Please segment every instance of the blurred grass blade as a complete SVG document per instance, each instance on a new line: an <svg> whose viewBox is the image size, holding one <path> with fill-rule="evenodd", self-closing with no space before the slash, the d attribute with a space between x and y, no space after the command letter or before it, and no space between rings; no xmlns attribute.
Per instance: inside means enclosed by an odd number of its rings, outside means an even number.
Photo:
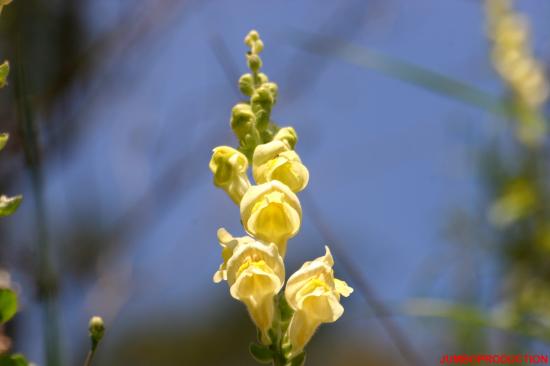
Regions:
<svg viewBox="0 0 550 366"><path fill-rule="evenodd" d="M505 308L499 308L489 311L484 310L472 305L455 303L448 301L436 299L422 298L410 299L404 306L405 313L412 316L423 317L443 318L460 323L476 326L483 328L490 328L515 333L524 336L535 338L550 344L550 333L546 327L540 324L521 322L516 321L514 313Z"/></svg>
<svg viewBox="0 0 550 366"><path fill-rule="evenodd" d="M427 90L462 102L488 111L499 116L514 118L513 114L509 107L502 100L466 83L450 78L444 75L406 62L390 56L377 52L331 37L316 35L296 30L291 32L290 39L295 46L320 55L337 57L347 62L366 68L372 69L389 76L423 88Z"/></svg>

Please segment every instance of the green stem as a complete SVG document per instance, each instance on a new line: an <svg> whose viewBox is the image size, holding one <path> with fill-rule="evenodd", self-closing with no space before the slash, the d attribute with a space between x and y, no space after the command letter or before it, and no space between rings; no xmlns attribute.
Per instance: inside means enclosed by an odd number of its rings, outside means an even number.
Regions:
<svg viewBox="0 0 550 366"><path fill-rule="evenodd" d="M95 353L93 350L90 350L88 353L87 357L85 361L84 366L91 366L92 360Z"/></svg>

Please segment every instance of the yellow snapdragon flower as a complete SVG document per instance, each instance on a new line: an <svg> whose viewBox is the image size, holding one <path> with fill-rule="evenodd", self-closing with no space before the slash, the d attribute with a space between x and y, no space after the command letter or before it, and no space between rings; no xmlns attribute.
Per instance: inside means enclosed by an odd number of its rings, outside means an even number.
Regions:
<svg viewBox="0 0 550 366"><path fill-rule="evenodd" d="M219 270L214 277L215 281L225 277L230 287L230 292L232 297L242 302L246 305L252 319L262 334L262 342L266 344L270 343L268 332L272 325L275 312L274 296L278 293L284 284L285 274L284 264L275 244L265 244L250 238L241 238L235 239L224 230L221 236L228 244L224 249L233 245L230 258L226 262L224 270L221 265Z"/></svg>
<svg viewBox="0 0 550 366"><path fill-rule="evenodd" d="M223 262L220 266L218 270L214 275L213 280L216 284L223 280L227 280L227 264L229 260L232 256L235 248L239 245L246 245L251 243L255 241L254 239L248 236L234 238L225 228L220 228L217 233L218 240L222 248L222 256Z"/></svg>
<svg viewBox="0 0 550 366"><path fill-rule="evenodd" d="M299 354L311 338L319 325L336 321L343 314L344 309L340 303L340 295L347 297L354 291L346 282L334 278L333 266L334 262L330 249L326 246L326 254L310 262L306 262L300 269L288 279L285 291L285 296L289 305L295 312L291 320L288 330L288 337L292 347L291 351L292 355Z"/></svg>
<svg viewBox="0 0 550 366"><path fill-rule="evenodd" d="M0 14L2 11L4 6L5 6L11 3L13 1L11 0L0 0Z"/></svg>
<svg viewBox="0 0 550 366"><path fill-rule="evenodd" d="M214 175L214 185L224 190L236 204L239 204L243 196L250 186L250 183L247 175L248 161L245 155L233 148L228 146L220 146L213 149L213 154L209 165L210 169Z"/></svg>
<svg viewBox="0 0 550 366"><path fill-rule="evenodd" d="M274 180L280 181L286 185L294 192L298 192L302 190L307 186L309 179L309 174L308 170L302 163L297 153L289 148L287 144L279 140L273 140L271 142L257 146L253 155L253 174L255 181L259 184Z"/></svg>
<svg viewBox="0 0 550 366"><path fill-rule="evenodd" d="M275 180L255 186L251 186L242 198L240 206L241 220L246 231L259 240L269 243L273 243L277 244L280 254L284 257L286 250L286 244L288 239L296 235L300 227L301 223L302 211L300 203L296 195L284 184L279 181Z"/></svg>

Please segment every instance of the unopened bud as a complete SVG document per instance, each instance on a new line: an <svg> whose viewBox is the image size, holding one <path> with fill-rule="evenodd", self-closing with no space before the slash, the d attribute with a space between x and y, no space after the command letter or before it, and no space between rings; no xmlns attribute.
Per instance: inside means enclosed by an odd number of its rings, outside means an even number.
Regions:
<svg viewBox="0 0 550 366"><path fill-rule="evenodd" d="M249 69L253 71L254 72L258 72L262 66L262 61L260 57L257 54L253 53L248 53L247 56L247 61Z"/></svg>
<svg viewBox="0 0 550 366"><path fill-rule="evenodd" d="M255 116L249 104L239 103L233 107L232 112L230 123L233 130L239 139L239 140L243 140L247 133L252 129L255 122Z"/></svg>
<svg viewBox="0 0 550 366"><path fill-rule="evenodd" d="M291 127L283 127L276 133L273 139L275 140L279 140L284 142L292 149L294 149L296 144L298 140L298 137L296 131Z"/></svg>
<svg viewBox="0 0 550 366"><path fill-rule="evenodd" d="M256 116L257 126L260 131L265 129L268 125L272 107L274 103L273 95L269 87L265 84L256 89L251 99L251 104L252 110Z"/></svg>
<svg viewBox="0 0 550 366"><path fill-rule="evenodd" d="M98 316L95 316L90 319L89 324L89 331L90 337L92 341L92 344L97 345L99 342L103 337L105 330L105 328L104 323L102 318Z"/></svg>
<svg viewBox="0 0 550 366"><path fill-rule="evenodd" d="M244 43L250 47L252 48L254 43L258 41L260 38L259 33L255 30L251 30L247 35L244 40Z"/></svg>
<svg viewBox="0 0 550 366"><path fill-rule="evenodd" d="M247 96L251 96L254 90L254 85L253 76L249 73L242 75L239 80L239 88L242 93Z"/></svg>

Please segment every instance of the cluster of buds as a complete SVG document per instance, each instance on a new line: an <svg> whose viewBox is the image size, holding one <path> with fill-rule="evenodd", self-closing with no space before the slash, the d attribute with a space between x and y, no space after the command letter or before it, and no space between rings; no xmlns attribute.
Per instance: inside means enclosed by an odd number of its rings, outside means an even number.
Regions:
<svg viewBox="0 0 550 366"><path fill-rule="evenodd" d="M517 129L519 140L528 145L537 145L541 143L546 133L546 126L544 120L540 115L539 110L548 99L550 91L550 86L545 74L544 65L534 58L530 43L531 39L528 19L515 12L512 6L512 0L486 0L489 36L492 42L492 60L496 70L509 87L513 94L520 122Z"/></svg>
<svg viewBox="0 0 550 366"><path fill-rule="evenodd" d="M336 321L343 313L340 297L349 295L353 290L344 282L335 278L333 270L334 261L328 246L324 256L306 263L286 281L285 294L279 294L285 283L285 270L284 259L287 249L287 242L299 232L302 219L302 209L297 194L308 185L309 173L296 152L297 134L292 127L279 128L271 119L272 108L277 100L277 86L261 71L262 61L259 54L265 46L256 31L252 31L245 37L245 44L251 48L246 57L250 72L243 75L239 81L239 89L250 101L236 104L232 110L230 125L239 141L238 148L221 146L214 148L210 168L214 176L214 185L224 190L239 207L241 220L246 236L234 237L223 228L218 230L218 239L222 248L223 262L214 276L214 282L227 281L232 297L245 304L253 321L258 329L260 344L250 345L253 356L263 362L271 362L275 365L302 365L305 361L304 348L321 324ZM250 165L255 185L250 182L248 169Z"/></svg>

